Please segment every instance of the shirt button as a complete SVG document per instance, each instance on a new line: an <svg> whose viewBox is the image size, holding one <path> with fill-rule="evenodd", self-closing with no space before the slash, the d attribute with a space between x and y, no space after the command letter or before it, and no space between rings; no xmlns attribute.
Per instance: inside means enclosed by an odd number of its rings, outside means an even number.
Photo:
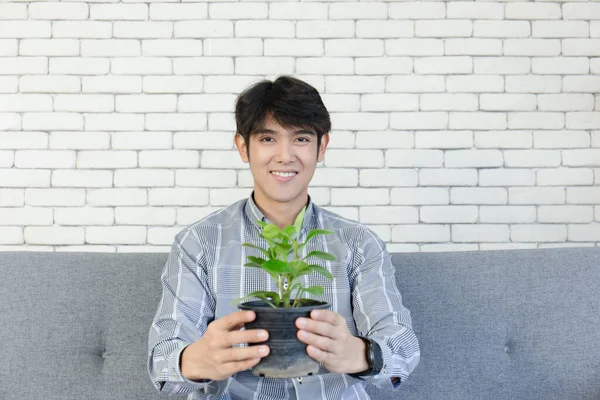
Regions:
<svg viewBox="0 0 600 400"><path fill-rule="evenodd" d="M301 383L303 382L303 378L302 377L298 377L297 380L300 384Z"/></svg>

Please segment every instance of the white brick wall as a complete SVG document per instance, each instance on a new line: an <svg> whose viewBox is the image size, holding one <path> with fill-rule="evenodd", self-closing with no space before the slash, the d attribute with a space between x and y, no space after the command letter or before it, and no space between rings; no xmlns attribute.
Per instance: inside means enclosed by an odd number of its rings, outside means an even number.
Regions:
<svg viewBox="0 0 600 400"><path fill-rule="evenodd" d="M467 2L453 1L287 2L283 1L227 2L153 0L149 2L82 1L0 2L0 250L136 252L168 250L174 235L184 226L249 194L253 177L233 147L233 106L239 92L262 78L292 73L320 90L333 120L330 146L308 189L318 204L371 227L388 245L389 251L451 251L600 245L600 3L593 1L517 1Z"/></svg>

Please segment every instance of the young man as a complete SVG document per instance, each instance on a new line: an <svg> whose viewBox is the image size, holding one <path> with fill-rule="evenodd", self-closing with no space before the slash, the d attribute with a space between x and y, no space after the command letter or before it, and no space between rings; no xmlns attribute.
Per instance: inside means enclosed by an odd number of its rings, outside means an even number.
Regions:
<svg viewBox="0 0 600 400"><path fill-rule="evenodd" d="M394 269L384 243L374 232L361 224L325 210L313 203L307 191L318 162L322 162L329 141L330 117L317 91L311 86L295 78L283 76L273 82L265 80L252 86L238 97L235 110L237 127L235 144L243 161L249 164L254 180L254 190L250 196L212 214L186 228L177 235L162 275L163 295L149 333L148 371L156 388L165 394L178 395L192 393L191 399L238 399L369 399L364 388L367 383L396 390L418 364L420 355L418 341L412 329L410 312L404 307L394 279ZM331 229L335 235L320 235L310 240L305 251L321 250L335 254L338 261L321 261L335 278L325 285L323 300L331 303L331 310L312 311L311 318L298 318L298 339L307 344L307 354L321 364L317 375L290 379L275 379L256 377L248 370L268 354L268 331L240 329L255 318L254 312L240 312L230 302L255 290L273 290L274 281L263 271L243 267L252 249L240 246L244 241L265 246L260 237L261 227L256 220L273 223L280 227L292 224L304 205L306 209L300 237L312 229ZM315 277L307 276L307 284Z"/></svg>

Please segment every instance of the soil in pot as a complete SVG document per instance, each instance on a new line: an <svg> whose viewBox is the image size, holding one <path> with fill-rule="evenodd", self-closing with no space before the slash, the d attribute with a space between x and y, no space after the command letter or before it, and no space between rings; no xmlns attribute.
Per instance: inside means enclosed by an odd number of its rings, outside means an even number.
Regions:
<svg viewBox="0 0 600 400"><path fill-rule="evenodd" d="M295 324L296 319L300 317L310 318L310 311L317 309L328 309L330 304L312 300L307 304L301 307L291 308L273 308L263 301L256 301L248 302L238 305L238 309L255 311L256 316L255 320L246 324L246 329L266 329L269 333L269 340L260 344L267 344L270 349L269 355L263 358L252 370L253 375L271 378L290 378L317 374L319 367L319 363L308 356L306 352L306 345L296 338L298 330Z"/></svg>

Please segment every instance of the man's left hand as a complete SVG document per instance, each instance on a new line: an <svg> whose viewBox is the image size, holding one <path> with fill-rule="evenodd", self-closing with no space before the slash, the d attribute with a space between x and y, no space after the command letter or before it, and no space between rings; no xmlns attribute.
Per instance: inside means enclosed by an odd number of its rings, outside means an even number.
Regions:
<svg viewBox="0 0 600 400"><path fill-rule="evenodd" d="M300 341L307 344L307 353L313 359L322 363L331 373L354 373L368 370L365 351L366 347L363 340L352 335L349 331L344 318L339 314L326 310L313 310L310 318L297 318L296 325L299 329L297 336Z"/></svg>

